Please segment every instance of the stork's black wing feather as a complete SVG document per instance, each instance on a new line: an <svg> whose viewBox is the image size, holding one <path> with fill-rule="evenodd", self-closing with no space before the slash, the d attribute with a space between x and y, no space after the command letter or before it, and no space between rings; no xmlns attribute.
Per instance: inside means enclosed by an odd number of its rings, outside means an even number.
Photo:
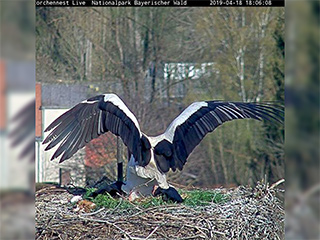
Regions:
<svg viewBox="0 0 320 240"><path fill-rule="evenodd" d="M109 131L120 137L138 162L141 160L141 144L140 140L142 135L136 118L117 95L113 94L104 94L89 99L78 104L74 107L63 114L55 120L46 128L45 132L51 131L43 142L43 144L48 144L44 150L49 150L55 147L59 144L51 159L52 160L61 156L60 163L69 158L87 143L93 139L98 137L108 131Z"/></svg>
<svg viewBox="0 0 320 240"><path fill-rule="evenodd" d="M274 121L283 122L283 107L275 104L261 103L224 102L218 101L209 101L207 102L197 102L192 104L179 115L169 126L164 134L165 139L155 146L155 158L159 168L163 172L167 172L170 168L175 171L177 167L181 171L186 162L187 158L204 137L208 133L213 131L225 122L238 119L250 119Z"/></svg>

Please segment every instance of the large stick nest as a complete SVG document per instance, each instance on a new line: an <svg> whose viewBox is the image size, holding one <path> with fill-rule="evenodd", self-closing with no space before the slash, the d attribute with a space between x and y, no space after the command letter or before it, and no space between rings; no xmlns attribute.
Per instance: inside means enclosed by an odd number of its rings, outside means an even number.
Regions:
<svg viewBox="0 0 320 240"><path fill-rule="evenodd" d="M70 200L74 196L63 189L54 187L45 188L36 192L36 239L284 239L284 212L283 203L275 196L279 190L273 185L258 183L255 189L241 186L233 189L215 189L216 192L226 194L230 196L228 200L220 203L210 203L204 206L189 206L185 204L171 204L141 208L138 203L133 203L131 208L124 209L120 207L124 199L119 200L119 205L112 209L100 208L89 213L75 212Z"/></svg>

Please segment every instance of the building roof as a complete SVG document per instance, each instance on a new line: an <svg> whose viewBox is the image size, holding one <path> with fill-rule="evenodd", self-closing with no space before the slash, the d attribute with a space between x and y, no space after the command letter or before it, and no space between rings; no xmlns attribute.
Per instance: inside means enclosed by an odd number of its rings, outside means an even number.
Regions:
<svg viewBox="0 0 320 240"><path fill-rule="evenodd" d="M89 90L88 84L56 84L42 83L42 107L49 108L69 108L88 98L88 88Z"/></svg>

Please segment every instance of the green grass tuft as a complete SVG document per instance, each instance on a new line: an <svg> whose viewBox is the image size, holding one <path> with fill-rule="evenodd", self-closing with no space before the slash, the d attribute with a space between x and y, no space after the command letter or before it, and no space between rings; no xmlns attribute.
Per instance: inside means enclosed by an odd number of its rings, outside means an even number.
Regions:
<svg viewBox="0 0 320 240"><path fill-rule="evenodd" d="M229 201L229 196L213 190L198 190L186 191L180 190L180 194L185 195L183 204L190 206L204 206L208 205L212 203L217 203L215 204L224 203L228 201Z"/></svg>
<svg viewBox="0 0 320 240"><path fill-rule="evenodd" d="M103 207L112 209L118 207L116 208L123 209L127 209L132 207L132 205L129 201L120 199L114 198L109 194L108 193L102 194L100 194L94 198L88 196L92 193L97 190L94 188L88 188L86 192L83 197L83 198L88 200L96 204L98 208L99 208Z"/></svg>
<svg viewBox="0 0 320 240"><path fill-rule="evenodd" d="M113 198L112 196L107 193L106 194L102 194L98 195L95 199L91 200L99 207L103 207L112 209L116 208L121 209L128 209L133 207L131 203L130 205L130 202L126 200Z"/></svg>
<svg viewBox="0 0 320 240"><path fill-rule="evenodd" d="M113 208L122 209L127 209L134 208L134 204L135 205L141 208L146 208L164 205L174 204L172 201L166 202L160 197L147 197L142 199L138 199L132 202L132 203L126 200L119 198L115 198L111 197L108 193L98 195L96 198L87 197L97 189L89 188L83 198L94 202L99 208L104 207L110 209L115 209ZM184 200L182 204L193 207L210 205L212 202L217 204L222 203L229 201L229 196L213 190L193 190L189 191L183 190L177 190L183 196Z"/></svg>
<svg viewBox="0 0 320 240"><path fill-rule="evenodd" d="M92 200L92 198L89 198L89 195L98 189L94 188L86 188L86 192L83 196L83 200L84 199Z"/></svg>

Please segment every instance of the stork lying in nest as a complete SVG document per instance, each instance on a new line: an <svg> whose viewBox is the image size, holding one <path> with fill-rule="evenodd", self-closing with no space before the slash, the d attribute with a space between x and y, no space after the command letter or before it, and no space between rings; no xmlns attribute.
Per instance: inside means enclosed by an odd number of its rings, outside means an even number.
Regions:
<svg viewBox="0 0 320 240"><path fill-rule="evenodd" d="M283 111L281 106L275 104L211 101L194 102L181 113L177 118L173 120L164 133L154 137L148 136L140 130L139 123L134 115L116 94L105 94L90 98L78 104L60 116L47 127L45 131L51 131L42 144L48 144L44 150L49 150L60 144L51 159L59 158L60 163L68 159L72 156L88 142L109 131L120 137L130 153L127 169L127 178L125 182L119 181L97 190L96 195L103 192L128 194L130 201L139 196L154 195L152 196L162 195L165 200L171 200L175 202L184 201L175 188L169 185L166 178L166 174L169 170L176 171L176 169L182 170L189 156L193 150L208 133L213 131L225 122L238 119L250 119L276 121L283 122Z"/></svg>

